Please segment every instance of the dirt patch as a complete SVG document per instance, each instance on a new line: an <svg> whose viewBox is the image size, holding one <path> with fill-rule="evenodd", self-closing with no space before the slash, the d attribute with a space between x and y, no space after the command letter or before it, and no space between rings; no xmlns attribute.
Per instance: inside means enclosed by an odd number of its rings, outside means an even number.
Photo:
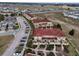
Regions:
<svg viewBox="0 0 79 59"><path fill-rule="evenodd" d="M14 37L13 35L8 35L10 36L0 36L0 55L2 55L5 50L9 45L12 41Z"/></svg>

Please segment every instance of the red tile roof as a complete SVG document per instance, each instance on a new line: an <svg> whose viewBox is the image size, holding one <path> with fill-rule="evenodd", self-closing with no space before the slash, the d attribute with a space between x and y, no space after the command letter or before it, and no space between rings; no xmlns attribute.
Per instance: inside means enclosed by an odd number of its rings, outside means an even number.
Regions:
<svg viewBox="0 0 79 59"><path fill-rule="evenodd" d="M16 13L14 12L0 12L1 13Z"/></svg>
<svg viewBox="0 0 79 59"><path fill-rule="evenodd" d="M46 22L51 22L46 18L42 19L33 19L32 22L35 23Z"/></svg>
<svg viewBox="0 0 79 59"><path fill-rule="evenodd" d="M32 18L33 17L34 17L32 14L26 14Z"/></svg>
<svg viewBox="0 0 79 59"><path fill-rule="evenodd" d="M54 28L48 29L50 28L46 29L37 28L33 30L33 35L36 36L56 36L60 37L64 36L64 32L59 29Z"/></svg>
<svg viewBox="0 0 79 59"><path fill-rule="evenodd" d="M33 56L32 53L27 53L26 56Z"/></svg>

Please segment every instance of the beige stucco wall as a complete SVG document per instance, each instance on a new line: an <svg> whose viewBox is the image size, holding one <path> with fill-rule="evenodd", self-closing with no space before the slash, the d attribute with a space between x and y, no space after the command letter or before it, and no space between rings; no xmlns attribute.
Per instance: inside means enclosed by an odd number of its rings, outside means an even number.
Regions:
<svg viewBox="0 0 79 59"><path fill-rule="evenodd" d="M38 23L34 23L35 28L41 27L39 26L41 25L43 27L49 26L53 26L52 22L42 22ZM43 24L46 23L46 25Z"/></svg>

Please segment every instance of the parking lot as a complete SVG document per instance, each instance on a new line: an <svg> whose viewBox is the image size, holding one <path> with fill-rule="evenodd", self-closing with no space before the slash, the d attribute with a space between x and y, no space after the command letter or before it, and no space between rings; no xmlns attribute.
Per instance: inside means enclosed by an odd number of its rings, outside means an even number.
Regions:
<svg viewBox="0 0 79 59"><path fill-rule="evenodd" d="M25 31L27 28L26 26L28 26L29 28L30 29L30 27L29 25L26 20L22 17L17 17L18 24L19 22L21 26L21 27L19 32L17 33L16 33L14 41L12 43L8 49L7 48L3 55L6 56L21 55L23 54L23 50L25 45L27 42L30 32L30 30L29 30L26 34ZM26 21L27 25L23 22ZM21 45L25 44L24 45L24 46ZM24 36L25 36L25 37L24 38ZM19 46L20 45L22 46Z"/></svg>

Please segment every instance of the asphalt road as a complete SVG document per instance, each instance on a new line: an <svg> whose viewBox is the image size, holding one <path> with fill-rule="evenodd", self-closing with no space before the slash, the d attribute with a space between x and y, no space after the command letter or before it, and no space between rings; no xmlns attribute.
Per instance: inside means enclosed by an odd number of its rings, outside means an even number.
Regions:
<svg viewBox="0 0 79 59"><path fill-rule="evenodd" d="M17 16L17 19L18 23L22 26L21 27L18 33L15 34L15 38L13 42L11 44L6 50L3 54L3 56L12 56L15 51L15 48L20 44L20 40L23 39L21 38L25 36L25 29L26 27L23 21L24 21L24 18L19 16L18 18ZM29 34L30 34L30 33L29 32Z"/></svg>

